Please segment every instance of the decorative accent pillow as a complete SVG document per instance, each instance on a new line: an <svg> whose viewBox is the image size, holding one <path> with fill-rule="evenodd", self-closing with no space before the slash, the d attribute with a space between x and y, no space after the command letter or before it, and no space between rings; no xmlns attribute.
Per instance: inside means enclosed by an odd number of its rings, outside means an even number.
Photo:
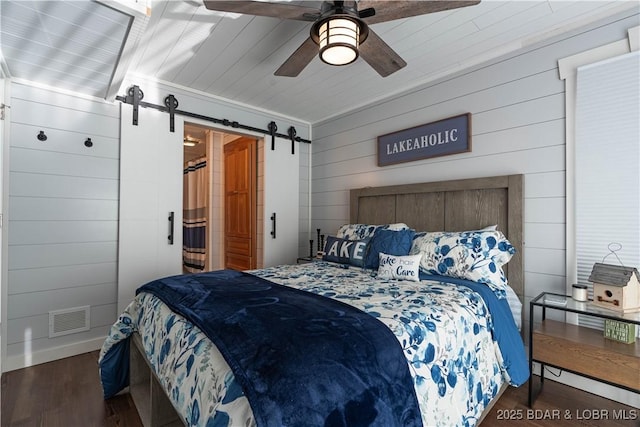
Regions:
<svg viewBox="0 0 640 427"><path fill-rule="evenodd" d="M364 267L371 269L378 269L379 265L379 253L383 253L391 255L400 256L408 255L410 251L415 231L411 229L407 229L395 231L387 229L379 228L374 233L368 244L364 261Z"/></svg>
<svg viewBox="0 0 640 427"><path fill-rule="evenodd" d="M394 224L371 225L369 224L345 224L340 227L337 232L336 237L352 240L360 240L368 238L371 238L377 229L385 229L397 231L401 230L410 229L405 223L396 223Z"/></svg>
<svg viewBox="0 0 640 427"><path fill-rule="evenodd" d="M361 267L364 265L364 259L368 240L351 240L343 239L332 236L327 236L324 251L323 260L344 264L348 264Z"/></svg>
<svg viewBox="0 0 640 427"><path fill-rule="evenodd" d="M513 256L515 249L499 230L481 230L458 232L422 232L415 235L410 254L422 254L420 270L428 274L450 276L487 284L500 297L505 297L505 289L508 284L502 268Z"/></svg>
<svg viewBox="0 0 640 427"><path fill-rule="evenodd" d="M383 279L396 279L414 281L419 281L419 273L420 261L422 256L421 254L402 256L397 256L379 253L379 259L378 278Z"/></svg>
<svg viewBox="0 0 640 427"><path fill-rule="evenodd" d="M496 231L497 229L497 225L491 225L487 226L478 230L474 230L477 231Z"/></svg>

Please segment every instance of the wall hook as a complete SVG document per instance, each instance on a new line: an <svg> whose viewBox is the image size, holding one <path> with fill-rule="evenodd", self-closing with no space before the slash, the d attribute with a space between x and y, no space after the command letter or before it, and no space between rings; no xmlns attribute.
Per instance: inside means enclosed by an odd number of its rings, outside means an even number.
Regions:
<svg viewBox="0 0 640 427"><path fill-rule="evenodd" d="M37 136L37 139L40 141L45 141L47 140L47 136L45 135L44 131L41 130Z"/></svg>
<svg viewBox="0 0 640 427"><path fill-rule="evenodd" d="M87 138L84 142L84 145L89 148L93 146L93 142L92 142L91 138Z"/></svg>

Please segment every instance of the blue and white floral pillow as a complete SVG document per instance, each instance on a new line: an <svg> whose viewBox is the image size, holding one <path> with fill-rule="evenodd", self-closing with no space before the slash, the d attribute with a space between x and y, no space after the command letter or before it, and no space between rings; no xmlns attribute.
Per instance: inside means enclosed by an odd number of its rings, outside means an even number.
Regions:
<svg viewBox="0 0 640 427"><path fill-rule="evenodd" d="M448 276L465 279L487 284L499 297L506 297L505 290L507 285L507 281L502 268L513 256L516 250L499 230L484 230L457 232L421 232L415 234L410 254L422 254L420 265L420 270L428 274Z"/></svg>
<svg viewBox="0 0 640 427"><path fill-rule="evenodd" d="M386 229L394 231L409 229L407 225L403 223L397 223L393 224L384 224L380 225L362 224L345 224L340 226L335 237L351 240L362 240L371 238L377 229Z"/></svg>

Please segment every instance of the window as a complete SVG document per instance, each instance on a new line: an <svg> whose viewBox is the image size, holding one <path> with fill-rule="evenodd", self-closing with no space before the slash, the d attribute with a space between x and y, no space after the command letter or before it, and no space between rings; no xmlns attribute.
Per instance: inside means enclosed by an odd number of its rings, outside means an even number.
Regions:
<svg viewBox="0 0 640 427"><path fill-rule="evenodd" d="M640 267L640 121L640 52L636 51L592 64L577 68L576 94L575 185L577 282L587 284L594 262L602 262L606 256L606 263ZM614 256L607 247L614 242L619 243L622 247Z"/></svg>

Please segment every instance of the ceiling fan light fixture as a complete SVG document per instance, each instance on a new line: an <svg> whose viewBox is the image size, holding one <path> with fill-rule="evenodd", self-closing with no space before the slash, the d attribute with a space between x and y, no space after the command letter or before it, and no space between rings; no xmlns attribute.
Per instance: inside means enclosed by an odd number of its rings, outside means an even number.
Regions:
<svg viewBox="0 0 640 427"><path fill-rule="evenodd" d="M358 50L360 38L360 24L357 20L342 16L328 18L317 26L318 32L319 55L322 61L328 64L338 66L350 64L358 58Z"/></svg>

